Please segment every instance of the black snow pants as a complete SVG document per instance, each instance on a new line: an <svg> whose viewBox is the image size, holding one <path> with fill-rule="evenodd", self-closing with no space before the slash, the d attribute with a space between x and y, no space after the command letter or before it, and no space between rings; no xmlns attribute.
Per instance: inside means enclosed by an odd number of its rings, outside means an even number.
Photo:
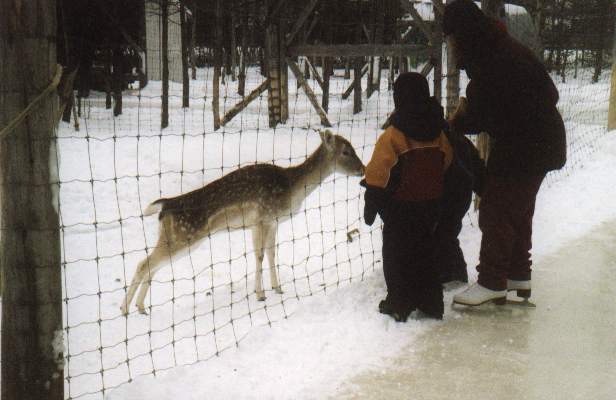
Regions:
<svg viewBox="0 0 616 400"><path fill-rule="evenodd" d="M439 278L442 283L453 281L458 281L467 282L468 278L467 267L458 237L462 229L462 221L470 206L472 199L472 188L461 188L447 193L443 198L441 214L435 235L438 242L438 251L435 257L435 265L438 270Z"/></svg>
<svg viewBox="0 0 616 400"><path fill-rule="evenodd" d="M387 301L394 309L412 311L416 308L431 316L442 319L444 308L442 287L437 270L434 265L437 241L435 235L435 230L438 219L440 207L440 201L407 202L390 201L385 210L383 233L383 268L388 292Z"/></svg>

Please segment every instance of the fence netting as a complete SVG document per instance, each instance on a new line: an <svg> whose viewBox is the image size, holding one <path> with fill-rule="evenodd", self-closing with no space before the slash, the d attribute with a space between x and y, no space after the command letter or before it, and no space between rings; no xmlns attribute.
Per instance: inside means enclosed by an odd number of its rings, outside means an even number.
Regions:
<svg viewBox="0 0 616 400"><path fill-rule="evenodd" d="M66 396L70 399L99 399L112 389L143 375L158 374L177 366L205 361L239 344L256 326L269 325L290 317L304 297L324 294L363 279L381 267L381 227L362 224L363 202L358 177L331 174L307 196L299 212L277 225L276 262L283 294L271 290L267 260L264 265L265 302L255 296L255 254L250 229L225 229L193 245L182 257L172 257L154 278L145 301L147 316L138 312L133 301L126 316L119 310L138 263L157 246L159 218L143 215L147 205L161 197L172 197L195 190L239 168L257 163L271 163L284 167L300 164L320 145L321 118L294 74L288 71L288 119L271 127L267 90L262 91L242 111L218 129L214 129L215 0L186 2L183 12L177 2L146 2L134 11L141 28L121 16L128 11L112 2L96 15L113 29L121 45L99 42L91 52L89 76L79 75L71 122L62 122L56 138L59 159L61 236L63 256ZM568 166L547 178L550 185L583 166L595 150L595 140L606 134L610 68L613 15L601 8L572 9L582 2L554 0L543 8L543 32L537 33L537 15L515 6L506 6L508 30L539 50L560 90L559 108L567 124ZM409 55L372 59L368 57L296 57L299 66L321 106L325 90L329 93L325 109L334 132L349 140L365 164L369 159L382 126L393 109L391 82L403 70L424 71L429 58L420 50ZM219 95L221 117L269 78L263 74L266 63L263 33L271 13L290 28L301 14L304 4L276 11L279 2L223 1L222 70ZM399 1L320 1L300 32L302 44L415 44L426 49L431 45ZM164 3L168 3L168 127L161 128L163 63L161 32ZM362 78L361 112L354 107L354 94L348 95L358 64L369 71ZM188 57L189 91L183 93L182 32L192 40ZM434 24L434 10L431 1L412 2L427 24ZM446 48L443 44L443 103L447 102ZM476 214L470 210L464 224L474 224ZM464 95L466 76L461 72L460 95ZM603 22L606 29L593 28ZM434 70L427 75L432 83Z"/></svg>

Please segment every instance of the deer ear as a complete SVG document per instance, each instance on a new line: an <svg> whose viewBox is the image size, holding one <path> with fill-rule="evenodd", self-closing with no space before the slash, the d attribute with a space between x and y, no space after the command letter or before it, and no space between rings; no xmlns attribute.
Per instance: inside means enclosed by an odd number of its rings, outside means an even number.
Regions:
<svg viewBox="0 0 616 400"><path fill-rule="evenodd" d="M326 129L327 130L319 130L319 133L321 137L322 142L327 145L329 146L333 145L334 141L334 135L331 131Z"/></svg>

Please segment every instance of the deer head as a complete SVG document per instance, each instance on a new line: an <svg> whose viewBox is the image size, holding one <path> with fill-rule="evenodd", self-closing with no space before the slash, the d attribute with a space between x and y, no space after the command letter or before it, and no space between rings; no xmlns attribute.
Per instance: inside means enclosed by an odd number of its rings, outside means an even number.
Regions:
<svg viewBox="0 0 616 400"><path fill-rule="evenodd" d="M330 130L319 130L319 131L323 146L326 151L326 157L334 163L334 171L343 174L353 176L363 176L365 168L362 162L359 158L350 142L341 136L333 134Z"/></svg>

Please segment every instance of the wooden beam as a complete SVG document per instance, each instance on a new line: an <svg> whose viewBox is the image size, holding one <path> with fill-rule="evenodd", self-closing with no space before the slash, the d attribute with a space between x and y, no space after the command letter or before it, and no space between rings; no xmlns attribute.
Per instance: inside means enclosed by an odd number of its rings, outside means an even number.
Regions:
<svg viewBox="0 0 616 400"><path fill-rule="evenodd" d="M323 80L320 75L316 69L309 60L308 57L305 57L305 61L308 65L315 79L321 88L322 90L324 84Z"/></svg>
<svg viewBox="0 0 616 400"><path fill-rule="evenodd" d="M224 115L222 119L221 124L223 126L227 123L239 113L246 108L249 104L266 90L267 90L270 80L266 79L247 96L241 101L234 106Z"/></svg>
<svg viewBox="0 0 616 400"><path fill-rule="evenodd" d="M318 2L320 0L309 0L309 2L296 20L295 23L290 31L287 35L285 41L287 47L291 45L296 35L304 24Z"/></svg>
<svg viewBox="0 0 616 400"><path fill-rule="evenodd" d="M353 90L355 86L355 83L356 82L352 81L348 88L343 92L342 97L343 100L348 98ZM361 68L360 78L364 76L367 72L369 68L369 64L367 63Z"/></svg>
<svg viewBox="0 0 616 400"><path fill-rule="evenodd" d="M426 77L431 71L434 66L431 60L424 65L424 66L420 72L420 74Z"/></svg>
<svg viewBox="0 0 616 400"><path fill-rule="evenodd" d="M429 42L432 42L432 31L428 25L423 19L419 13L416 9L413 4L412 4L407 0L402 0L401 4L404 10L410 13L413 18L411 22L421 30L428 39Z"/></svg>
<svg viewBox="0 0 616 400"><path fill-rule="evenodd" d="M291 57L301 56L345 57L396 56L402 55L407 56L411 53L415 53L428 54L428 50L425 46L410 44L398 44L384 45L366 44L346 45L299 45L288 48L287 55Z"/></svg>
<svg viewBox="0 0 616 400"><path fill-rule="evenodd" d="M303 89L309 100L319 116L321 120L322 125L328 127L332 126L328 119L327 115L319 103L314 93L306 81L298 66L296 62L289 58L286 59L288 65Z"/></svg>

